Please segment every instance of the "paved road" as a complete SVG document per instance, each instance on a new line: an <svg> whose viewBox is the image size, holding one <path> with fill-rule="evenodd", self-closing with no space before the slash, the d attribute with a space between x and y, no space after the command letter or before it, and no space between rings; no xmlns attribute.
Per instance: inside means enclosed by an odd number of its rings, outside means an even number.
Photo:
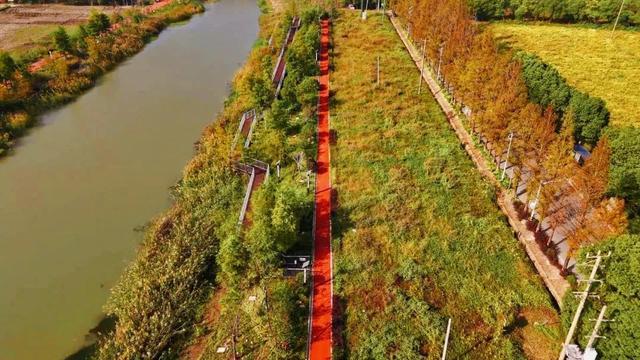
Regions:
<svg viewBox="0 0 640 360"><path fill-rule="evenodd" d="M331 192L330 157L329 93L329 21L324 19L321 23L320 82L318 109L318 149L317 158L318 172L316 180L314 251L313 255L313 288L311 312L311 328L309 352L309 358L313 360L320 359L331 359L332 355L333 308L332 277L331 232L331 209L332 205Z"/></svg>

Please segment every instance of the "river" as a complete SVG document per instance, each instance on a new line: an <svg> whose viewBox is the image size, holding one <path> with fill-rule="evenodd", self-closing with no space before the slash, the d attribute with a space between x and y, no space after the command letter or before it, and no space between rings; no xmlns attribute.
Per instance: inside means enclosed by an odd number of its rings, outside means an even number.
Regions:
<svg viewBox="0 0 640 360"><path fill-rule="evenodd" d="M257 37L259 12L255 0L222 0L206 6L208 10L188 22L170 27L142 51L102 78L95 87L72 103L43 115L40 124L21 140L14 154L0 161L0 359L61 359L85 345L87 332L99 322L111 288L134 255L142 235L135 230L170 206L169 189L179 178L183 167L193 154L193 145L205 127L221 109L234 73L244 61Z"/></svg>

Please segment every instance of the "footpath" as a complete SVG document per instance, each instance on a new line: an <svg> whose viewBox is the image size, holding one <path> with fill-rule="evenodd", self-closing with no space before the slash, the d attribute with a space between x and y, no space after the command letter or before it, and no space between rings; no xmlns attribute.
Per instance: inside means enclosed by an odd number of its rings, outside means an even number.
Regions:
<svg viewBox="0 0 640 360"><path fill-rule="evenodd" d="M331 232L331 213L332 203L331 194L330 151L329 98L329 32L330 24L328 20L322 20L321 27L320 74L319 79L320 85L318 105L318 127L317 134L318 140L316 190L315 197L313 266L312 271L312 294L309 354L309 359L332 359L332 328L333 320L332 275Z"/></svg>
<svg viewBox="0 0 640 360"><path fill-rule="evenodd" d="M520 220L511 195L504 189L491 171L493 165L489 165L481 153L475 146L472 138L465 128L454 108L443 94L443 90L431 74L431 70L425 63L423 77L434 97L446 115L449 122L463 146L482 175L496 188L498 205L507 218L518 239L523 245L528 255L552 296L561 307L564 294L571 288L569 282L561 275L560 271L548 258L536 242L534 233L527 228L526 223ZM389 15L390 20L418 69L420 70L422 62L422 55L408 38L408 34L403 30L398 18Z"/></svg>

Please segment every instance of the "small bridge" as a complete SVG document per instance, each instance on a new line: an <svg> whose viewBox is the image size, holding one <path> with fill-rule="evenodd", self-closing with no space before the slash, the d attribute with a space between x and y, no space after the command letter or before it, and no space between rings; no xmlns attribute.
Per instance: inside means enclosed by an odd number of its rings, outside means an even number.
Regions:
<svg viewBox="0 0 640 360"><path fill-rule="evenodd" d="M246 225L246 214L250 207L250 202L253 192L264 182L268 180L270 172L270 168L268 164L258 160L252 159L247 163L235 163L233 166L236 171L250 176L241 210L239 215L238 224L241 225Z"/></svg>
<svg viewBox="0 0 640 360"><path fill-rule="evenodd" d="M252 136L256 122L259 120L259 116L256 114L256 110L253 109L248 111L243 114L240 120L239 126L234 138L232 145L232 149L236 147L238 140L242 137L245 139L244 144L244 148L249 148L251 141Z"/></svg>
<svg viewBox="0 0 640 360"><path fill-rule="evenodd" d="M294 38L296 33L300 26L300 17L294 17L292 21L291 25L288 31L285 41L282 46L272 75L272 82L276 89L275 96L277 97L282 87L283 82L286 75L286 65L285 52L288 47L292 42Z"/></svg>

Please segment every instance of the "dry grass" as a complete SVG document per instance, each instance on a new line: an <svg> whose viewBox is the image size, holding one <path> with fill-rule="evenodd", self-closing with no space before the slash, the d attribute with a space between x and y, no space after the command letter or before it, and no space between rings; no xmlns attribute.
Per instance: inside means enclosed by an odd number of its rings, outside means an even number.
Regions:
<svg viewBox="0 0 640 360"><path fill-rule="evenodd" d="M495 23L491 25L497 37L513 46L538 55L545 61L555 66L571 85L590 94L603 98L612 114L612 124L617 125L627 125L640 126L640 74L640 32L632 31L618 31L612 36L611 30L601 29L593 29L575 26L547 25L531 25L500 23Z"/></svg>

